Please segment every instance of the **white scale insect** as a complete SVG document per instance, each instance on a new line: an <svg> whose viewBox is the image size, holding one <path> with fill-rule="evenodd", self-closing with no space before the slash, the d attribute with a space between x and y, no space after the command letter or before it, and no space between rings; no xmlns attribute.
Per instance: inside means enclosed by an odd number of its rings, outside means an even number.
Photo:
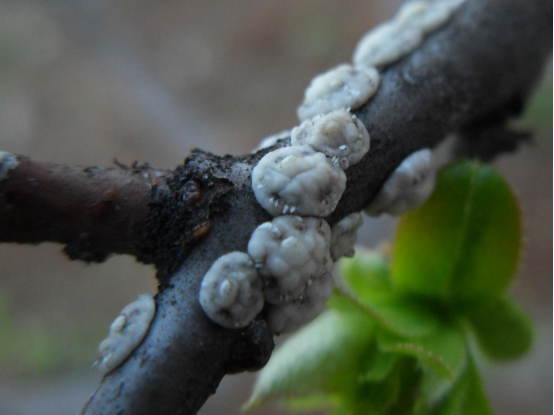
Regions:
<svg viewBox="0 0 554 415"><path fill-rule="evenodd" d="M320 218L304 218L297 216L280 216L269 222L260 225L253 233L248 245L248 253L254 261L259 274L264 279L264 295L267 303L278 304L298 299L304 292L309 284L331 273L333 264L329 252L331 237L330 228L326 221Z"/></svg>
<svg viewBox="0 0 554 415"><path fill-rule="evenodd" d="M432 161L432 153L430 149L423 149L413 153L403 161L395 170L386 181L365 212L372 216L376 216L384 213L388 213L392 215L399 215L407 211L418 208L428 199L434 188L436 169Z"/></svg>
<svg viewBox="0 0 554 415"><path fill-rule="evenodd" d="M108 337L100 343L98 350L99 352L99 359L95 364L104 375L112 371L122 364L131 354L143 340L147 333L155 313L155 302L153 296L149 293L139 295L138 299L125 307L111 325Z"/></svg>
<svg viewBox="0 0 554 415"><path fill-rule="evenodd" d="M252 175L252 186L256 199L264 209L274 216L290 214L296 214L304 216L324 217L332 213L341 197L346 185L346 176L343 171L334 166L332 162L322 153L314 151L310 146L292 146L278 149L267 154L261 159L254 169Z"/></svg>
<svg viewBox="0 0 554 415"><path fill-rule="evenodd" d="M277 144L278 141L286 138L290 136L291 131L289 130L284 130L278 133L274 134L273 134L262 139L258 146L253 149L252 152L255 153L260 150L271 147Z"/></svg>
<svg viewBox="0 0 554 415"><path fill-rule="evenodd" d="M356 109L369 100L376 92L379 86L380 80L379 73L375 68L369 67L365 67L355 68L348 64L342 64L314 78L306 90L304 100L297 110L298 118L302 121L318 115L322 115L339 109L346 108Z"/></svg>
<svg viewBox="0 0 554 415"><path fill-rule="evenodd" d="M312 282L306 289L301 298L277 305L269 304L267 314L267 321L269 329L275 334L279 334L293 332L303 325L309 322L319 315L324 309L326 303L330 297L334 286L334 282L331 271L322 277Z"/></svg>
<svg viewBox="0 0 554 415"><path fill-rule="evenodd" d="M366 128L360 120L354 115L343 109L321 116L317 116L311 119L304 121L301 125L294 128L291 133L291 145L308 145L316 151L321 152L331 159L334 164L345 170L351 165L358 163L368 151L370 147L370 138Z"/></svg>
<svg viewBox="0 0 554 415"><path fill-rule="evenodd" d="M376 27L363 36L357 46L353 56L354 67L376 67L381 68L397 61L415 50L423 42L424 36L438 29L447 22L465 0L414 0L404 4L392 19Z"/></svg>
<svg viewBox="0 0 554 415"><path fill-rule="evenodd" d="M352 255L358 229L363 221L359 213L351 214L333 226L329 236L328 225L322 219L333 212L346 187L346 177L343 171L361 160L369 149L369 135L363 124L349 111L365 104L377 91L380 81L378 70L397 61L415 50L422 42L425 36L445 24L465 0L413 0L403 5L391 20L378 26L363 36L355 50L353 60L354 66L347 64L340 65L314 78L305 92L304 100L297 112L302 124L291 131L285 131L266 138L257 149L271 147L279 140L291 136L292 146L278 149L265 155L254 169L252 176L252 187L257 200L275 219L258 227L251 238L248 249L255 265L241 277L248 282L249 292L260 283L267 303L267 321L273 333L291 332L319 314L330 295L333 285L331 272L332 260ZM391 175L366 211L371 215L383 213L398 214L421 205L433 191L435 174L439 162L433 162L431 149L422 149L407 157ZM212 320L226 327L236 326L237 318L228 319L228 310L223 314L231 323L221 318L222 304L231 303L238 289L225 277L215 277L212 269L220 267L219 259L205 276L205 281L217 281L210 292L212 305L217 302L219 306L203 307ZM262 308L256 301L247 318L239 317L241 328L250 322ZM320 221L324 243L318 242L321 238L307 231L314 221ZM294 224L304 223L305 230L293 230ZM203 283L200 298L201 303L206 303ZM299 265L303 260L308 264L305 271ZM283 216L295 214L302 217Z"/></svg>
<svg viewBox="0 0 554 415"><path fill-rule="evenodd" d="M254 266L254 262L247 254L240 252L232 252L221 257L214 262L202 281L199 297L200 304L205 312L213 321L226 328L242 328L247 326L263 308L264 302L262 282Z"/></svg>
<svg viewBox="0 0 554 415"><path fill-rule="evenodd" d="M335 262L342 257L353 257L355 253L354 248L357 238L357 230L362 226L363 222L362 215L356 212L347 216L337 223L331 228L331 244L330 251L331 257Z"/></svg>

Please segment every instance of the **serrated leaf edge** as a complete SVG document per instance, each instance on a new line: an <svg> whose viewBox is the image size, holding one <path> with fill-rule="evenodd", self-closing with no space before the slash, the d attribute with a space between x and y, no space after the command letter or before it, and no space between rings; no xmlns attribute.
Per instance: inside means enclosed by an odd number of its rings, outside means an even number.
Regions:
<svg viewBox="0 0 554 415"><path fill-rule="evenodd" d="M441 356L437 356L423 347L409 342L399 342L392 345L387 346L380 344L379 347L384 351L389 352L396 353L404 351L405 352L411 352L417 356L423 361L427 359L436 363L438 367L444 369L438 372L445 377L450 380L452 380L454 376L453 370L448 363L447 364Z"/></svg>

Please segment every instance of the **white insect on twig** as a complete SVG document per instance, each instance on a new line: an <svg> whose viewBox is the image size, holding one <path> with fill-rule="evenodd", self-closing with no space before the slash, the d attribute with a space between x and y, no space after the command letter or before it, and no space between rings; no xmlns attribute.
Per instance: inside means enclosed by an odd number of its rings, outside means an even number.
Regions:
<svg viewBox="0 0 554 415"><path fill-rule="evenodd" d="M326 221L320 218L304 218L297 216L282 216L259 226L252 235L248 245L248 253L254 261L257 269L264 282L264 295L267 303L278 304L299 299L308 285L331 273L333 264L329 251L331 238L329 226Z"/></svg>
<svg viewBox="0 0 554 415"><path fill-rule="evenodd" d="M269 304L267 312L267 322L270 330L274 333L279 334L293 332L316 317L324 310L325 304L330 298L334 285L334 281L331 272L316 280L307 286L300 299L298 299L277 305Z"/></svg>
<svg viewBox="0 0 554 415"><path fill-rule="evenodd" d="M355 66L364 67L364 66L381 68L400 59L414 50L423 42L423 32L415 28L407 27L408 28L400 27L393 21L389 21L381 24L366 34L359 42L354 52L353 59Z"/></svg>
<svg viewBox="0 0 554 415"><path fill-rule="evenodd" d="M436 30L448 22L457 9L463 4L464 0L412 0L404 4L392 19L379 25L364 35L356 47L353 57L354 67L376 67L381 68L397 61L415 50L423 42L424 36Z"/></svg>
<svg viewBox="0 0 554 415"><path fill-rule="evenodd" d="M119 366L126 360L142 341L146 335L155 313L155 301L150 293L139 295L138 299L125 307L111 325L108 337L99 344L99 359L95 364L104 375L110 372Z"/></svg>
<svg viewBox="0 0 554 415"><path fill-rule="evenodd" d="M436 169L435 165L432 161L432 154L431 150L426 148L413 153L405 159L400 164L386 181L366 211L371 216L377 216L383 213L387 213L393 215L399 215L413 209L415 209L423 205L434 189Z"/></svg>
<svg viewBox="0 0 554 415"><path fill-rule="evenodd" d="M298 117L302 121L318 115L326 114L341 108L348 108L355 109L359 107L369 100L376 92L379 86L380 80L379 73L375 68L367 67L355 68L348 64L342 64L314 78L306 90L304 100L297 110Z"/></svg>
<svg viewBox="0 0 554 415"><path fill-rule="evenodd" d="M404 4L390 21L381 24L364 35L354 52L353 65L341 64L314 78L306 90L303 101L296 111L302 125L265 138L254 151L273 146L280 140L291 136L291 146L279 148L262 157L252 172L252 188L257 202L276 219L259 226L252 235L248 245L249 259L246 254L232 253L238 257L224 256L214 263L204 278L199 299L207 315L216 322L226 327L244 327L260 312L265 296L269 329L275 333L289 332L316 317L322 311L334 285L331 273L333 262L341 257L354 255L354 246L362 219L360 213L353 213L335 224L331 230L323 219L334 211L346 187L345 170L361 160L370 149L370 138L365 126L350 110L366 104L377 91L380 84L379 70L413 52L423 41L425 36L445 25L465 0L413 0ZM375 216L385 212L396 215L421 206L433 191L436 169L451 157L451 146L437 149L434 163L430 149L419 150L407 157L390 176L367 209L368 214ZM250 297L249 301L239 300L244 288ZM236 268L238 261L244 264L239 272ZM261 289L256 285L263 280Z"/></svg>
<svg viewBox="0 0 554 415"><path fill-rule="evenodd" d="M200 305L211 320L220 325L227 328L242 328L247 326L263 308L264 300L262 291L263 283L254 266L254 262L246 253L238 252L232 252L221 257L213 263L211 267L204 277L201 286L199 297Z"/></svg>
<svg viewBox="0 0 554 415"><path fill-rule="evenodd" d="M277 216L292 213L307 216L325 217L332 213L344 191L346 183L346 177L343 171L337 168L321 153L314 151L310 146L292 146L278 149L267 154L261 159L254 169L252 175L252 188L259 204L272 215Z"/></svg>
<svg viewBox="0 0 554 415"><path fill-rule="evenodd" d="M397 24L402 27L410 27L421 30L425 35L434 32L448 22L458 8L466 0L413 0L405 3L398 11L394 19Z"/></svg>
<svg viewBox="0 0 554 415"><path fill-rule="evenodd" d="M274 146L278 141L286 138L290 136L291 131L289 130L284 130L278 133L274 134L273 134L262 139L258 146L253 149L251 153L254 153L260 150Z"/></svg>
<svg viewBox="0 0 554 415"><path fill-rule="evenodd" d="M370 147L370 137L363 123L354 115L343 109L341 109L322 116L318 116L305 121L299 126L294 128L291 133L291 145L308 145L316 151L324 153L328 157L330 157L333 162L344 170L350 166L359 162L368 151Z"/></svg>
<svg viewBox="0 0 554 415"><path fill-rule="evenodd" d="M331 227L331 246L330 248L331 258L335 261L342 257L353 257L355 253L354 248L357 241L357 230L362 226L363 222L362 215L356 212L347 216Z"/></svg>

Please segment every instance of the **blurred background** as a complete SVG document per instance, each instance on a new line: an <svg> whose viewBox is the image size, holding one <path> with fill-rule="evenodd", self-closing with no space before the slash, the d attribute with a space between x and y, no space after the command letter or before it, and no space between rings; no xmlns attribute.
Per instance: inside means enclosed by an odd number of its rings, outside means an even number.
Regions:
<svg viewBox="0 0 554 415"><path fill-rule="evenodd" d="M111 166L115 158L127 164L139 159L161 168L175 168L195 146L219 154L249 152L262 137L296 125L295 107L300 103L305 88L314 75L349 59L357 39L369 28L392 15L400 0L321 0L163 1L128 0L66 1L0 0L0 149L45 161L83 165ZM0 415L75 414L95 388L100 376L93 367L98 343L105 337L112 319L141 292L155 292L154 268L136 263L130 257L113 257L104 263L89 265L68 261L57 244L34 246L0 245ZM523 264L511 289L537 325L533 351L522 361L486 368L486 387L497 414L552 414L552 69L550 65L522 123L536 133L534 144L494 162L520 196L526 240ZM255 374L226 377L215 396L208 401L200 414L235 414L248 397ZM393 235L393 219L366 220L359 242L372 248ZM282 413L265 409L257 413Z"/></svg>

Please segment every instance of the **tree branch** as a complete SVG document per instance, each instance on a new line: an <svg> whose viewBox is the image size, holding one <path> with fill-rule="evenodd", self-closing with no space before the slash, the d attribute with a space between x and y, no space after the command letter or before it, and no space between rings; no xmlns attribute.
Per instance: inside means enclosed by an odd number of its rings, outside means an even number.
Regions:
<svg viewBox="0 0 554 415"><path fill-rule="evenodd" d="M419 50L385 71L380 88L376 96L356 113L366 126L372 138L371 148L364 160L347 171L347 188L336 210L329 219L331 223L354 211L366 207L385 179L404 158L416 149L435 145L449 132L462 129L489 117L503 120L512 115L515 104L526 99L551 49L552 3L546 0L522 2L518 0L475 0L468 2L449 25L429 38ZM271 218L257 203L250 188L250 172L265 151L255 155L223 160L207 155L197 154L187 162L215 166L217 171L232 182L232 187L223 199L224 208L213 218L212 229L203 242L194 248L181 267L156 296L158 312L147 338L129 360L120 368L106 377L86 407L84 413L116 412L120 410L131 413L191 414L196 412L217 386L230 364L230 359L242 331L222 329L209 321L197 303L198 286L213 261L223 254L235 250L245 251L250 235L257 225ZM491 153L491 148L481 145L482 150Z"/></svg>
<svg viewBox="0 0 554 415"><path fill-rule="evenodd" d="M223 254L236 250L245 251L251 232L260 224L271 219L255 200L250 184L250 173L265 152L239 157L222 157L196 152L168 180L166 189L151 197L145 231L146 236L140 246L138 258L155 263L159 271L160 289L156 297L157 312L147 337L123 365L105 377L83 410L84 414L116 413L135 414L194 414L215 390L225 373L258 369L269 358L273 343L262 318L243 330L226 330L212 323L201 310L197 298L200 282L212 263ZM368 205L387 177L403 159L417 149L436 146L448 133L455 131L481 131L480 125L500 125L516 113L528 96L551 50L552 2L548 0L469 0L448 25L428 38L418 50L384 71L380 89L367 105L354 112L363 122L371 135L371 149L361 162L347 170L347 188L335 212L327 219L331 224L350 213L361 210ZM487 142L488 134L482 134L476 154L488 157L506 149L501 137ZM201 208L187 202L189 190L195 186L205 194ZM195 228L205 238L200 242L195 238ZM184 214L194 217L183 226ZM180 240L189 248L176 249Z"/></svg>
<svg viewBox="0 0 554 415"><path fill-rule="evenodd" d="M71 259L81 259L87 261L101 261L111 253L138 255L144 236L152 191L165 187L166 177L171 177L171 172L156 170L144 165L126 169L91 167L85 168L39 162L23 157L18 157L18 165L6 173L7 177L0 182L0 241L23 243L55 242L67 244L65 250Z"/></svg>

